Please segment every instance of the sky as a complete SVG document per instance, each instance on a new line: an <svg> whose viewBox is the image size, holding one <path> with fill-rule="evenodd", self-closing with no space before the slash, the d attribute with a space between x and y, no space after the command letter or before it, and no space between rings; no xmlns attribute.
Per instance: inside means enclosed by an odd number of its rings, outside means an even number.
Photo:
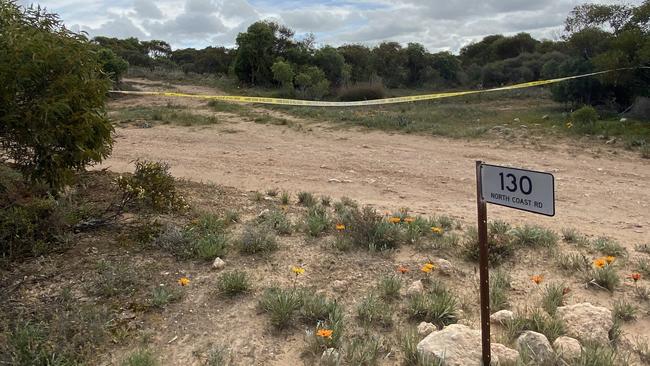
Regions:
<svg viewBox="0 0 650 366"><path fill-rule="evenodd" d="M316 36L317 45L363 44L373 46L383 41L412 42L422 43L430 52L445 51L457 52L461 47L491 34L510 35L525 31L540 39L559 39L563 33L563 21L575 6L590 1L562 0L365 0L356 1L336 0L146 0L18 0L21 5L37 4L59 15L66 25L74 31L86 31L90 36L135 37L142 39L158 39L168 41L175 48L202 48L208 46L234 46L237 34L257 20L272 20L288 26L295 31L298 40L310 32ZM631 0L624 2L638 6L643 0ZM597 3L624 3L616 0L602 0Z"/></svg>

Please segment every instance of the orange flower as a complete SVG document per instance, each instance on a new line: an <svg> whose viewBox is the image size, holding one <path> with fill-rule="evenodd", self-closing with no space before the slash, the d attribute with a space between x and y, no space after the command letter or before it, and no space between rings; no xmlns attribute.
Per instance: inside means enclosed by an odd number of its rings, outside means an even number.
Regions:
<svg viewBox="0 0 650 366"><path fill-rule="evenodd" d="M444 229L440 227L432 226L431 229L432 233L442 235L444 231Z"/></svg>
<svg viewBox="0 0 650 366"><path fill-rule="evenodd" d="M435 265L431 263L426 263L421 267L421 271L425 273L428 273L435 269Z"/></svg>
<svg viewBox="0 0 650 366"><path fill-rule="evenodd" d="M593 265L597 268L601 269L605 267L607 264L607 263L606 259L602 258L598 258L593 261Z"/></svg>
<svg viewBox="0 0 650 366"><path fill-rule="evenodd" d="M403 274L407 273L408 271L409 273L409 269L403 266L399 266L397 269L397 271Z"/></svg>
<svg viewBox="0 0 650 366"><path fill-rule="evenodd" d="M337 231L342 231L346 229L345 225L341 223L337 223L335 227Z"/></svg>
<svg viewBox="0 0 650 366"><path fill-rule="evenodd" d="M633 273L627 276L632 279L635 283L642 278L640 273Z"/></svg>
<svg viewBox="0 0 650 366"><path fill-rule="evenodd" d="M615 261L616 258L613 256L608 256L604 257L604 258L608 265L609 264L610 264Z"/></svg>
<svg viewBox="0 0 650 366"><path fill-rule="evenodd" d="M325 338L331 338L332 334L333 334L333 330L325 329L319 329L316 334L318 336Z"/></svg>
<svg viewBox="0 0 650 366"><path fill-rule="evenodd" d="M531 278L531 279L535 284L539 285L543 280L543 276L541 275L533 275Z"/></svg>
<svg viewBox="0 0 650 366"><path fill-rule="evenodd" d="M409 224L414 222L415 220L414 218L410 217L406 217L404 220L404 222L409 223Z"/></svg>
<svg viewBox="0 0 650 366"><path fill-rule="evenodd" d="M396 217L394 216L389 218L389 222L393 223L394 224L400 223L401 222L401 218L400 217Z"/></svg>
<svg viewBox="0 0 650 366"><path fill-rule="evenodd" d="M178 281L178 282L181 286L185 286L189 284L190 283L190 279L186 277L181 277Z"/></svg>

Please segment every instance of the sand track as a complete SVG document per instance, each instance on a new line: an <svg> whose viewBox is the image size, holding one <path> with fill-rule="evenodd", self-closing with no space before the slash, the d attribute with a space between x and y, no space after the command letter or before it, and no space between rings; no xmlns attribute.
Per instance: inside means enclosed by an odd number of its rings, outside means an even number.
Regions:
<svg viewBox="0 0 650 366"><path fill-rule="evenodd" d="M305 122L307 129L299 130L284 126L257 124L235 114L211 112L200 100L142 97L119 99L111 103L109 109L138 105L186 104L195 113L215 113L222 123L206 127L156 126L152 128L122 127L116 129L116 141L113 154L102 166L118 172L133 171L132 161L139 158L169 161L175 176L201 182L211 182L247 190L265 190L273 187L294 192L303 190L339 197L346 196L383 209L405 207L422 214L450 214L471 223L475 218L474 160L481 159L491 163L551 171L556 177L556 217L548 218L493 206L489 206L489 216L517 222L538 223L558 229L571 226L591 235L611 235L629 246L650 240L650 162L627 152L596 152L605 146L583 149L568 141L546 141L543 150L537 145L510 144L507 140L462 140L354 129L335 128L325 123ZM176 86L177 90L196 93L219 93L207 87ZM133 80L143 89L156 90L140 80ZM280 112L268 112L277 116Z"/></svg>

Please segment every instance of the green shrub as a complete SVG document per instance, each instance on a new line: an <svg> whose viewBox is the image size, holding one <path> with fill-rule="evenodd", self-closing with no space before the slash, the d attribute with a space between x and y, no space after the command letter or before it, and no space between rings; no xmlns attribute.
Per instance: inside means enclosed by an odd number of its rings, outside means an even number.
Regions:
<svg viewBox="0 0 650 366"><path fill-rule="evenodd" d="M607 345L585 344L579 358L571 366L616 366L628 363L622 363L618 360L616 351Z"/></svg>
<svg viewBox="0 0 650 366"><path fill-rule="evenodd" d="M0 27L2 34L0 43L0 150L15 163L24 176L47 183L54 192L69 182L75 172L90 164L100 162L111 153L113 127L106 115L104 106L111 83L109 77L102 72L102 64L96 47L82 34L77 34L67 29L55 14L48 13L41 7L19 7L14 1L1 1L0 6Z"/></svg>
<svg viewBox="0 0 650 366"><path fill-rule="evenodd" d="M291 234L292 230L292 225L289 219L286 214L279 210L274 209L269 212L258 219L261 223L269 226L279 234L282 235L287 235Z"/></svg>
<svg viewBox="0 0 650 366"><path fill-rule="evenodd" d="M123 297L132 295L142 283L142 279L138 274L133 267L119 263L115 264L107 261L99 261L96 266L96 274L94 280L87 285L87 290L91 295L100 296L107 298L121 296Z"/></svg>
<svg viewBox="0 0 650 366"><path fill-rule="evenodd" d="M343 87L339 89L337 94L339 99L342 101L359 101L385 98L386 92L382 84L374 83L357 83L352 85Z"/></svg>
<svg viewBox="0 0 650 366"><path fill-rule="evenodd" d="M346 226L345 234L350 237L354 245L373 251L379 251L395 249L404 241L404 236L399 225L392 224L388 222L372 208L367 206L361 210L354 208L349 208L345 217L341 217L342 221Z"/></svg>
<svg viewBox="0 0 650 366"><path fill-rule="evenodd" d="M430 322L440 327L458 322L457 313L458 304L456 298L447 290L441 291L429 291L422 294L418 294L410 298L407 310L407 312L411 318L420 321Z"/></svg>
<svg viewBox="0 0 650 366"><path fill-rule="evenodd" d="M205 366L228 366L234 364L233 356L231 350L224 346L213 346L208 352L206 358Z"/></svg>
<svg viewBox="0 0 650 366"><path fill-rule="evenodd" d="M325 232L330 225L330 221L328 216L327 211L324 206L318 206L314 205L309 208L305 221L307 232L310 236L315 237L319 236L321 233Z"/></svg>
<svg viewBox="0 0 650 366"><path fill-rule="evenodd" d="M226 254L228 239L224 234L213 234L212 233L199 237L196 241L194 252L196 258L206 261L211 261L218 257L222 257Z"/></svg>
<svg viewBox="0 0 650 366"><path fill-rule="evenodd" d="M289 192L285 191L284 190L281 194L280 200L281 204L286 205L287 205L291 202L290 201L291 196Z"/></svg>
<svg viewBox="0 0 650 366"><path fill-rule="evenodd" d="M301 304L299 295L294 290L286 290L274 287L272 288L266 289L260 301L260 305L263 310L270 315L271 324L278 329L283 329L290 325L295 312L300 308Z"/></svg>
<svg viewBox="0 0 650 366"><path fill-rule="evenodd" d="M581 253L577 252L558 252L556 256L556 262L559 268L565 271L569 272L584 271L590 269L590 261L586 256Z"/></svg>
<svg viewBox="0 0 650 366"><path fill-rule="evenodd" d="M599 287L607 290L613 292L620 283L620 279L614 267L610 265L603 268L596 268L591 272L592 276L592 281Z"/></svg>
<svg viewBox="0 0 650 366"><path fill-rule="evenodd" d="M618 243L610 238L606 237L598 237L593 241L592 245L595 249L603 254L608 256L621 257L627 255L627 250L622 246Z"/></svg>
<svg viewBox="0 0 650 366"><path fill-rule="evenodd" d="M344 358L347 365L378 365L382 352L386 352L386 346L380 338L374 336L366 335L364 336L359 336L353 337L345 344L344 351Z"/></svg>
<svg viewBox="0 0 650 366"><path fill-rule="evenodd" d="M537 226L524 225L526 226L516 228L511 231L513 238L514 244L523 247L551 247L557 244L558 237L553 231Z"/></svg>
<svg viewBox="0 0 650 366"><path fill-rule="evenodd" d="M624 300L619 300L614 303L612 312L614 319L618 319L624 321L631 321L636 319L636 315L637 309L635 306Z"/></svg>
<svg viewBox="0 0 650 366"><path fill-rule="evenodd" d="M224 273L220 275L217 282L217 286L219 293L229 297L232 297L250 290L251 286L250 282L246 273L242 271L236 270L232 270L234 271Z"/></svg>
<svg viewBox="0 0 650 366"><path fill-rule="evenodd" d="M510 233L510 225L502 221L495 221L488 224L488 228L489 264L494 265L499 264L511 257L515 250L512 236ZM478 261L480 252L479 247L477 230L471 227L467 232L465 238L462 243L461 251L468 260Z"/></svg>
<svg viewBox="0 0 650 366"><path fill-rule="evenodd" d="M597 111L591 106L583 106L583 107L575 111L571 114L571 119L573 122L574 128L577 132L586 133L594 133L596 125L596 123L599 118Z"/></svg>
<svg viewBox="0 0 650 366"><path fill-rule="evenodd" d="M300 304L301 304L300 311L301 318L308 323L312 324L320 322L324 322L330 319L341 319L343 316L343 310L339 304L335 301L330 301L325 297L312 291L301 291L296 294L298 295Z"/></svg>
<svg viewBox="0 0 650 366"><path fill-rule="evenodd" d="M131 176L121 176L117 178L116 182L122 193L122 201L124 205L133 204L140 204L159 212L177 211L187 208L186 202L176 189L174 177L170 173L168 164L159 162L143 161L136 161L135 173Z"/></svg>
<svg viewBox="0 0 650 366"><path fill-rule="evenodd" d="M248 224L243 231L240 242L240 249L242 253L247 254L266 253L274 251L278 248L275 236L271 229L264 225L258 225Z"/></svg>
<svg viewBox="0 0 650 366"><path fill-rule="evenodd" d="M385 327L389 327L393 325L392 310L388 305L384 303L374 294L370 294L362 299L357 308L357 317L363 325L377 324Z"/></svg>

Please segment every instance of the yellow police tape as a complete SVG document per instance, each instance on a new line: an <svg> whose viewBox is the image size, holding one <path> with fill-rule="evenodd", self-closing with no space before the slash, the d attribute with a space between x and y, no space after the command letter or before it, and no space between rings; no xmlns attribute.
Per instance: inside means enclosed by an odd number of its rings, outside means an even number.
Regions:
<svg viewBox="0 0 650 366"><path fill-rule="evenodd" d="M446 98L467 95L525 88L552 84L568 80L583 78L622 70L645 69L650 69L650 67L642 66L642 67L614 69L573 76L528 82L490 89L480 90L438 93L410 96L396 97L359 101L340 102L332 101L319 101L261 97L217 95L202 95L171 92L121 91L110 91L113 93L131 95L178 97L215 100L234 102L267 104L297 106L326 107L345 107L377 105L401 103Z"/></svg>

